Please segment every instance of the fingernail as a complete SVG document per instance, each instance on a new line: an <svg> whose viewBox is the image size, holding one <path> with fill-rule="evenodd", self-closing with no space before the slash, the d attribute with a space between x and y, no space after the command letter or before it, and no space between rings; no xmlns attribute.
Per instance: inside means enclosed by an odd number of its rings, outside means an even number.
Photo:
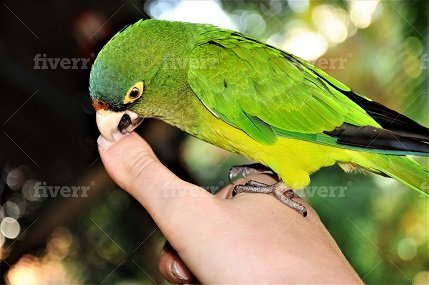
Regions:
<svg viewBox="0 0 429 285"><path fill-rule="evenodd" d="M112 134L113 141L111 141L107 139L101 135L98 137L97 142L100 149L106 150L110 148L114 143L118 141L128 133L124 134L118 131L117 131Z"/></svg>
<svg viewBox="0 0 429 285"><path fill-rule="evenodd" d="M179 267L177 262L176 261L172 261L170 264L170 271L174 277L182 281L187 281L188 279L184 271Z"/></svg>
<svg viewBox="0 0 429 285"><path fill-rule="evenodd" d="M117 130L112 134L112 135L115 142L119 141L121 138L130 133L127 132L125 133L124 134Z"/></svg>
<svg viewBox="0 0 429 285"><path fill-rule="evenodd" d="M100 135L97 140L98 147L101 149L106 150L108 149L113 142L108 140L104 137L101 135Z"/></svg>

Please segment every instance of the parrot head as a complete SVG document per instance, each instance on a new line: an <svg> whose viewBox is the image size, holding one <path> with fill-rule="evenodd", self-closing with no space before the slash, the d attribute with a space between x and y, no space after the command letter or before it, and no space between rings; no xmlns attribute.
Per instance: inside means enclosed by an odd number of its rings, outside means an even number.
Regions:
<svg viewBox="0 0 429 285"><path fill-rule="evenodd" d="M136 58L136 47L132 46L138 44L142 47L141 34L132 26L116 34L103 48L99 53L91 69L90 78L90 84L89 88L93 106L96 112L96 123L102 136L109 140L113 140L113 134L118 131L122 133L130 132L142 122L143 118L135 112L136 105L140 101L145 90L145 83L147 79L144 72L151 66L142 66L142 62ZM138 36L138 40L134 39Z"/></svg>
<svg viewBox="0 0 429 285"><path fill-rule="evenodd" d="M91 85L91 90L92 104L96 112L96 122L100 132L103 137L109 140L113 140L113 134L117 131L123 133L132 131L143 121L143 117L140 116L132 109L142 97L145 88L144 81L139 78L135 78L133 84L128 84L119 81L124 77L116 76L115 84L108 84L102 80L95 84ZM131 87L125 87L129 85Z"/></svg>
<svg viewBox="0 0 429 285"><path fill-rule="evenodd" d="M102 48L92 66L90 76L90 94L93 106L96 111L96 122L102 136L109 140L113 140L113 134L118 131L123 133L130 132L138 126L145 117L154 117L163 118L168 115L167 108L173 104L172 91L178 89L171 86L179 81L174 79L174 72L184 72L179 70L173 71L162 68L166 57L172 55L176 52L185 52L176 43L181 26L177 24L156 20L141 20L136 23L124 29L118 33Z"/></svg>

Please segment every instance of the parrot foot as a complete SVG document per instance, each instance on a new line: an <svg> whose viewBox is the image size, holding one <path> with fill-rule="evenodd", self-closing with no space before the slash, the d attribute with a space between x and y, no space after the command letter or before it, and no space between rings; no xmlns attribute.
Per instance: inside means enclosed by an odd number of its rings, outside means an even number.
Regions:
<svg viewBox="0 0 429 285"><path fill-rule="evenodd" d="M304 217L307 216L307 211L305 207L301 204L293 200L295 194L292 189L290 189L282 182L278 182L272 185L270 185L252 180L250 180L243 185L235 185L233 192L233 196L240 193L256 193L269 194L273 196L284 204L295 210Z"/></svg>
<svg viewBox="0 0 429 285"><path fill-rule="evenodd" d="M267 174L274 175L274 173L271 169L266 166L259 163L252 163L254 164L242 165L232 166L229 171L229 176L228 176L231 183L240 177L246 177L250 175L259 174Z"/></svg>

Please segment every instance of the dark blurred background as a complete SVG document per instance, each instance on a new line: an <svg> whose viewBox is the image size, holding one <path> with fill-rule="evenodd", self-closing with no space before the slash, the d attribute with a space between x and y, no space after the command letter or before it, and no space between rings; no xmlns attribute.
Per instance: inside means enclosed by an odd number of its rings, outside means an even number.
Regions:
<svg viewBox="0 0 429 285"><path fill-rule="evenodd" d="M89 68L99 50L115 32L141 18L156 18L210 23L244 32L313 62L354 89L428 126L429 1L320 1L298 0L228 1L172 1L158 0L136 1L47 1L2 1L0 8L0 90L2 99L0 117L1 128L0 139L0 252L2 284L120 284L165 283L157 270L157 256L164 242L162 235L144 209L109 179L99 159L96 144L98 134L88 92ZM347 176L337 167L331 167L314 174L309 188L303 193L313 205L348 259L366 283L429 284L428 201L392 180L358 172ZM227 170L232 165L245 162L245 159L194 139L161 122L148 120L137 130L152 145L162 161L179 176L215 192L227 183ZM68 197L57 190L61 188L87 189L87 197ZM428 165L428 159L420 159L421 163Z"/></svg>

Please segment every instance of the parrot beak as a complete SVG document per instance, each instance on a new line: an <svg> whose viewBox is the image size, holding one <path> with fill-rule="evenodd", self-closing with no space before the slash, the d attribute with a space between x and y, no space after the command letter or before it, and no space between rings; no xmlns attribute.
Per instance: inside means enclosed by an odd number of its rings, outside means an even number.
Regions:
<svg viewBox="0 0 429 285"><path fill-rule="evenodd" d="M106 139L110 141L114 141L113 135L117 130L123 134L127 132L132 132L143 120L143 118L138 116L137 114L129 110L121 112L115 112L107 110L101 109L96 112L96 120L97 126L102 136Z"/></svg>

